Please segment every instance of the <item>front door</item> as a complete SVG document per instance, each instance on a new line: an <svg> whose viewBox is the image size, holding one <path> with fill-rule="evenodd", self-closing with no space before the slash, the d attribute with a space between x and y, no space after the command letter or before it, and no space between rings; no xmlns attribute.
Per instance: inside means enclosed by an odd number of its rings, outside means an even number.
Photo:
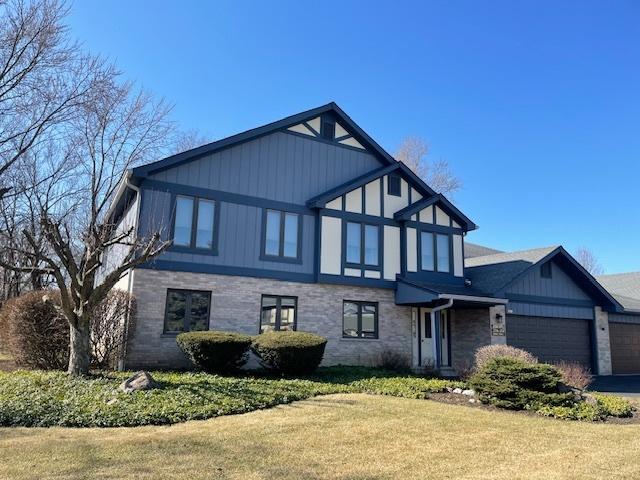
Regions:
<svg viewBox="0 0 640 480"><path fill-rule="evenodd" d="M426 309L420 308L420 329L421 333L420 337L421 347L420 349L421 353L421 366L426 367L435 367L435 349L433 333L434 330L430 311Z"/></svg>

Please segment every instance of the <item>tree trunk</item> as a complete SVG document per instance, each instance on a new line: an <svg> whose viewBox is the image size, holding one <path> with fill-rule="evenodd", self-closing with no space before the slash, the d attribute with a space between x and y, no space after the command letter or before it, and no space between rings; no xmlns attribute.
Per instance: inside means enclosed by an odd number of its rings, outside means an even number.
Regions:
<svg viewBox="0 0 640 480"><path fill-rule="evenodd" d="M67 373L71 375L85 375L89 374L90 360L90 335L89 322L83 322L81 318L77 328L71 324L70 329L70 353Z"/></svg>

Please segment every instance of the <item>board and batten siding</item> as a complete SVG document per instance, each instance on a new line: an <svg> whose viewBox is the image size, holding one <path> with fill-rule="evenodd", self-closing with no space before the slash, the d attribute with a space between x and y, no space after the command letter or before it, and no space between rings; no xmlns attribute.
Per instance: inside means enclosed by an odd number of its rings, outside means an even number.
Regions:
<svg viewBox="0 0 640 480"><path fill-rule="evenodd" d="M216 204L219 209L218 242L218 255L214 255L191 252L174 251L169 249L159 256L158 260L192 264L260 269L295 273L314 274L315 217L311 215L299 215L302 223L301 263L286 263L260 259L261 252L263 208L221 201ZM143 190L143 199L140 230L142 235L146 235L160 227L162 239L169 239L171 234L172 213L173 209L171 193L157 190Z"/></svg>
<svg viewBox="0 0 640 480"><path fill-rule="evenodd" d="M370 153L323 142L284 132L277 132L243 143L192 161L151 175L153 180L229 192L302 205L311 198L373 170L381 167L380 161Z"/></svg>

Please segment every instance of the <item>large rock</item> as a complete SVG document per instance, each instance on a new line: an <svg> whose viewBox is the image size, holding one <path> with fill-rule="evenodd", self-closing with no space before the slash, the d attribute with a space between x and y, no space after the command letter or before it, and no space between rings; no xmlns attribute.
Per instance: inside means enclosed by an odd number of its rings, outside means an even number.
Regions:
<svg viewBox="0 0 640 480"><path fill-rule="evenodd" d="M136 391L143 390L148 390L152 389L159 388L159 385L148 372L144 371L138 371L120 384L119 389L126 393L132 393Z"/></svg>

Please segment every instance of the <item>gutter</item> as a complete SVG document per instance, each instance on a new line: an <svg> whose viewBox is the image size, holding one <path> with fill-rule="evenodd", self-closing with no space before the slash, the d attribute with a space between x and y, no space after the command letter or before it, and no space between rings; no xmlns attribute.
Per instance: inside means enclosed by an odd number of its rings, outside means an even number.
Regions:
<svg viewBox="0 0 640 480"><path fill-rule="evenodd" d="M440 294L438 298L445 299L467 301L480 302L485 303L504 304L506 305L509 301L508 299L496 298L491 297L473 296L462 295L450 294Z"/></svg>

